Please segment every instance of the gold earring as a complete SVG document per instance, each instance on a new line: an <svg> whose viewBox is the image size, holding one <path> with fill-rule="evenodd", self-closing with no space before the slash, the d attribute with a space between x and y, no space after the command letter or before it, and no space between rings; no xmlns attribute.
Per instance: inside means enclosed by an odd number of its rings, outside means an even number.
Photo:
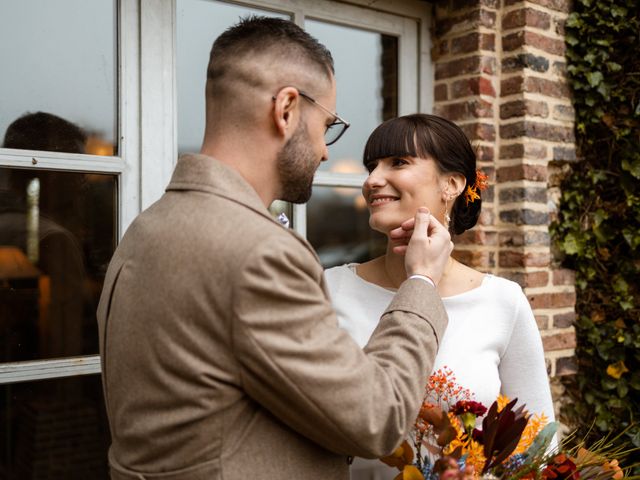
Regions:
<svg viewBox="0 0 640 480"><path fill-rule="evenodd" d="M449 229L451 219L449 214L448 211L448 205L449 197L448 195L445 199L445 204L444 221L444 225L447 230Z"/></svg>

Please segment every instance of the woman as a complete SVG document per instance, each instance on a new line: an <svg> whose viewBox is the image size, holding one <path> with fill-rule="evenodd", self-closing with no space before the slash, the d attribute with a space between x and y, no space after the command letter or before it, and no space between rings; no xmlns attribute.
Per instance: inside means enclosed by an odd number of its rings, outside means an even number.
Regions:
<svg viewBox="0 0 640 480"><path fill-rule="evenodd" d="M414 215L418 207L427 206L433 215L456 236L476 225L481 205L480 193L486 177L476 172L476 155L462 130L451 122L433 115L416 114L389 120L376 128L366 143L363 162L369 173L362 190L370 212L370 227L388 236L386 254L362 264L350 264L326 270L326 278L340 324L361 346L365 346L381 315L406 275L402 256L392 252L396 241L388 237L389 232ZM555 420L540 336L531 308L519 285L511 281L471 269L451 257L437 287L450 319L435 361L434 371L445 366L453 371L458 384L468 389L487 407L501 394L525 404L528 412L546 415L550 422ZM352 479L393 478L397 472L377 461L366 461L357 459L352 470Z"/></svg>

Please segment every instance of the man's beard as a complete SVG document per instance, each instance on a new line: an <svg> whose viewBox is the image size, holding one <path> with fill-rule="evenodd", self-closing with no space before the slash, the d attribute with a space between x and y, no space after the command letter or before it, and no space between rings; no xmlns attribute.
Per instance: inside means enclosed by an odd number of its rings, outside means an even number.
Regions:
<svg viewBox="0 0 640 480"><path fill-rule="evenodd" d="M299 204L307 202L311 196L313 179L317 165L315 156L310 146L310 141L306 126L302 122L297 129L278 154L277 164L281 185L281 194L279 199L281 200Z"/></svg>

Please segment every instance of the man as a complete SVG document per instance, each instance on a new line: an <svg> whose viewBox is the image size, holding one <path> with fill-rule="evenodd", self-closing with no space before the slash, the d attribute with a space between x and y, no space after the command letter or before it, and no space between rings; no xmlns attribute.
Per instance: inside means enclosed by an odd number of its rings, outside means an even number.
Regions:
<svg viewBox="0 0 640 480"><path fill-rule="evenodd" d="M108 271L98 312L104 388L113 441L110 453L112 479L347 479L349 455L372 457L390 453L402 440L417 414L426 380L447 321L443 308L429 277L438 280L452 246L447 232L424 212L416 216L413 236L407 247L402 239L412 231L414 219L396 231L399 250L406 249L407 272L426 276L405 281L363 353L339 327L327 296L321 265L308 243L273 220L266 208L275 198L299 203L309 199L313 175L320 162L328 157L324 134L344 123L334 112L336 95L331 54L296 25L283 20L252 17L227 30L214 44L207 73L205 137L200 155L182 156L164 196L136 219L119 245Z"/></svg>

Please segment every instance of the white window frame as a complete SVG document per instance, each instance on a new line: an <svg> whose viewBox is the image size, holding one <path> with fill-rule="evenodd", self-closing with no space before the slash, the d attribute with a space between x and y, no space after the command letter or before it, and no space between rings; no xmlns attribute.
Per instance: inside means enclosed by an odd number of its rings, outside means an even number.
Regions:
<svg viewBox="0 0 640 480"><path fill-rule="evenodd" d="M116 174L118 178L118 236L119 240L136 216L161 196L170 179L177 157L176 60L176 2L164 0L117 0L118 29L117 34L118 55L117 78L119 155L109 157L24 150L0 149L0 166L50 170ZM431 4L418 0L393 0L373 2L366 0L331 1L325 0L255 0L227 2L250 7L255 7L290 14L293 21L303 27L306 18L393 35L399 37L399 114L431 111L433 104L433 72L430 57ZM99 355L66 358L4 363L0 364L0 384L101 373ZM317 172L314 181L315 186L360 188L366 175ZM306 237L306 205L295 205L293 209L293 224L297 232Z"/></svg>

